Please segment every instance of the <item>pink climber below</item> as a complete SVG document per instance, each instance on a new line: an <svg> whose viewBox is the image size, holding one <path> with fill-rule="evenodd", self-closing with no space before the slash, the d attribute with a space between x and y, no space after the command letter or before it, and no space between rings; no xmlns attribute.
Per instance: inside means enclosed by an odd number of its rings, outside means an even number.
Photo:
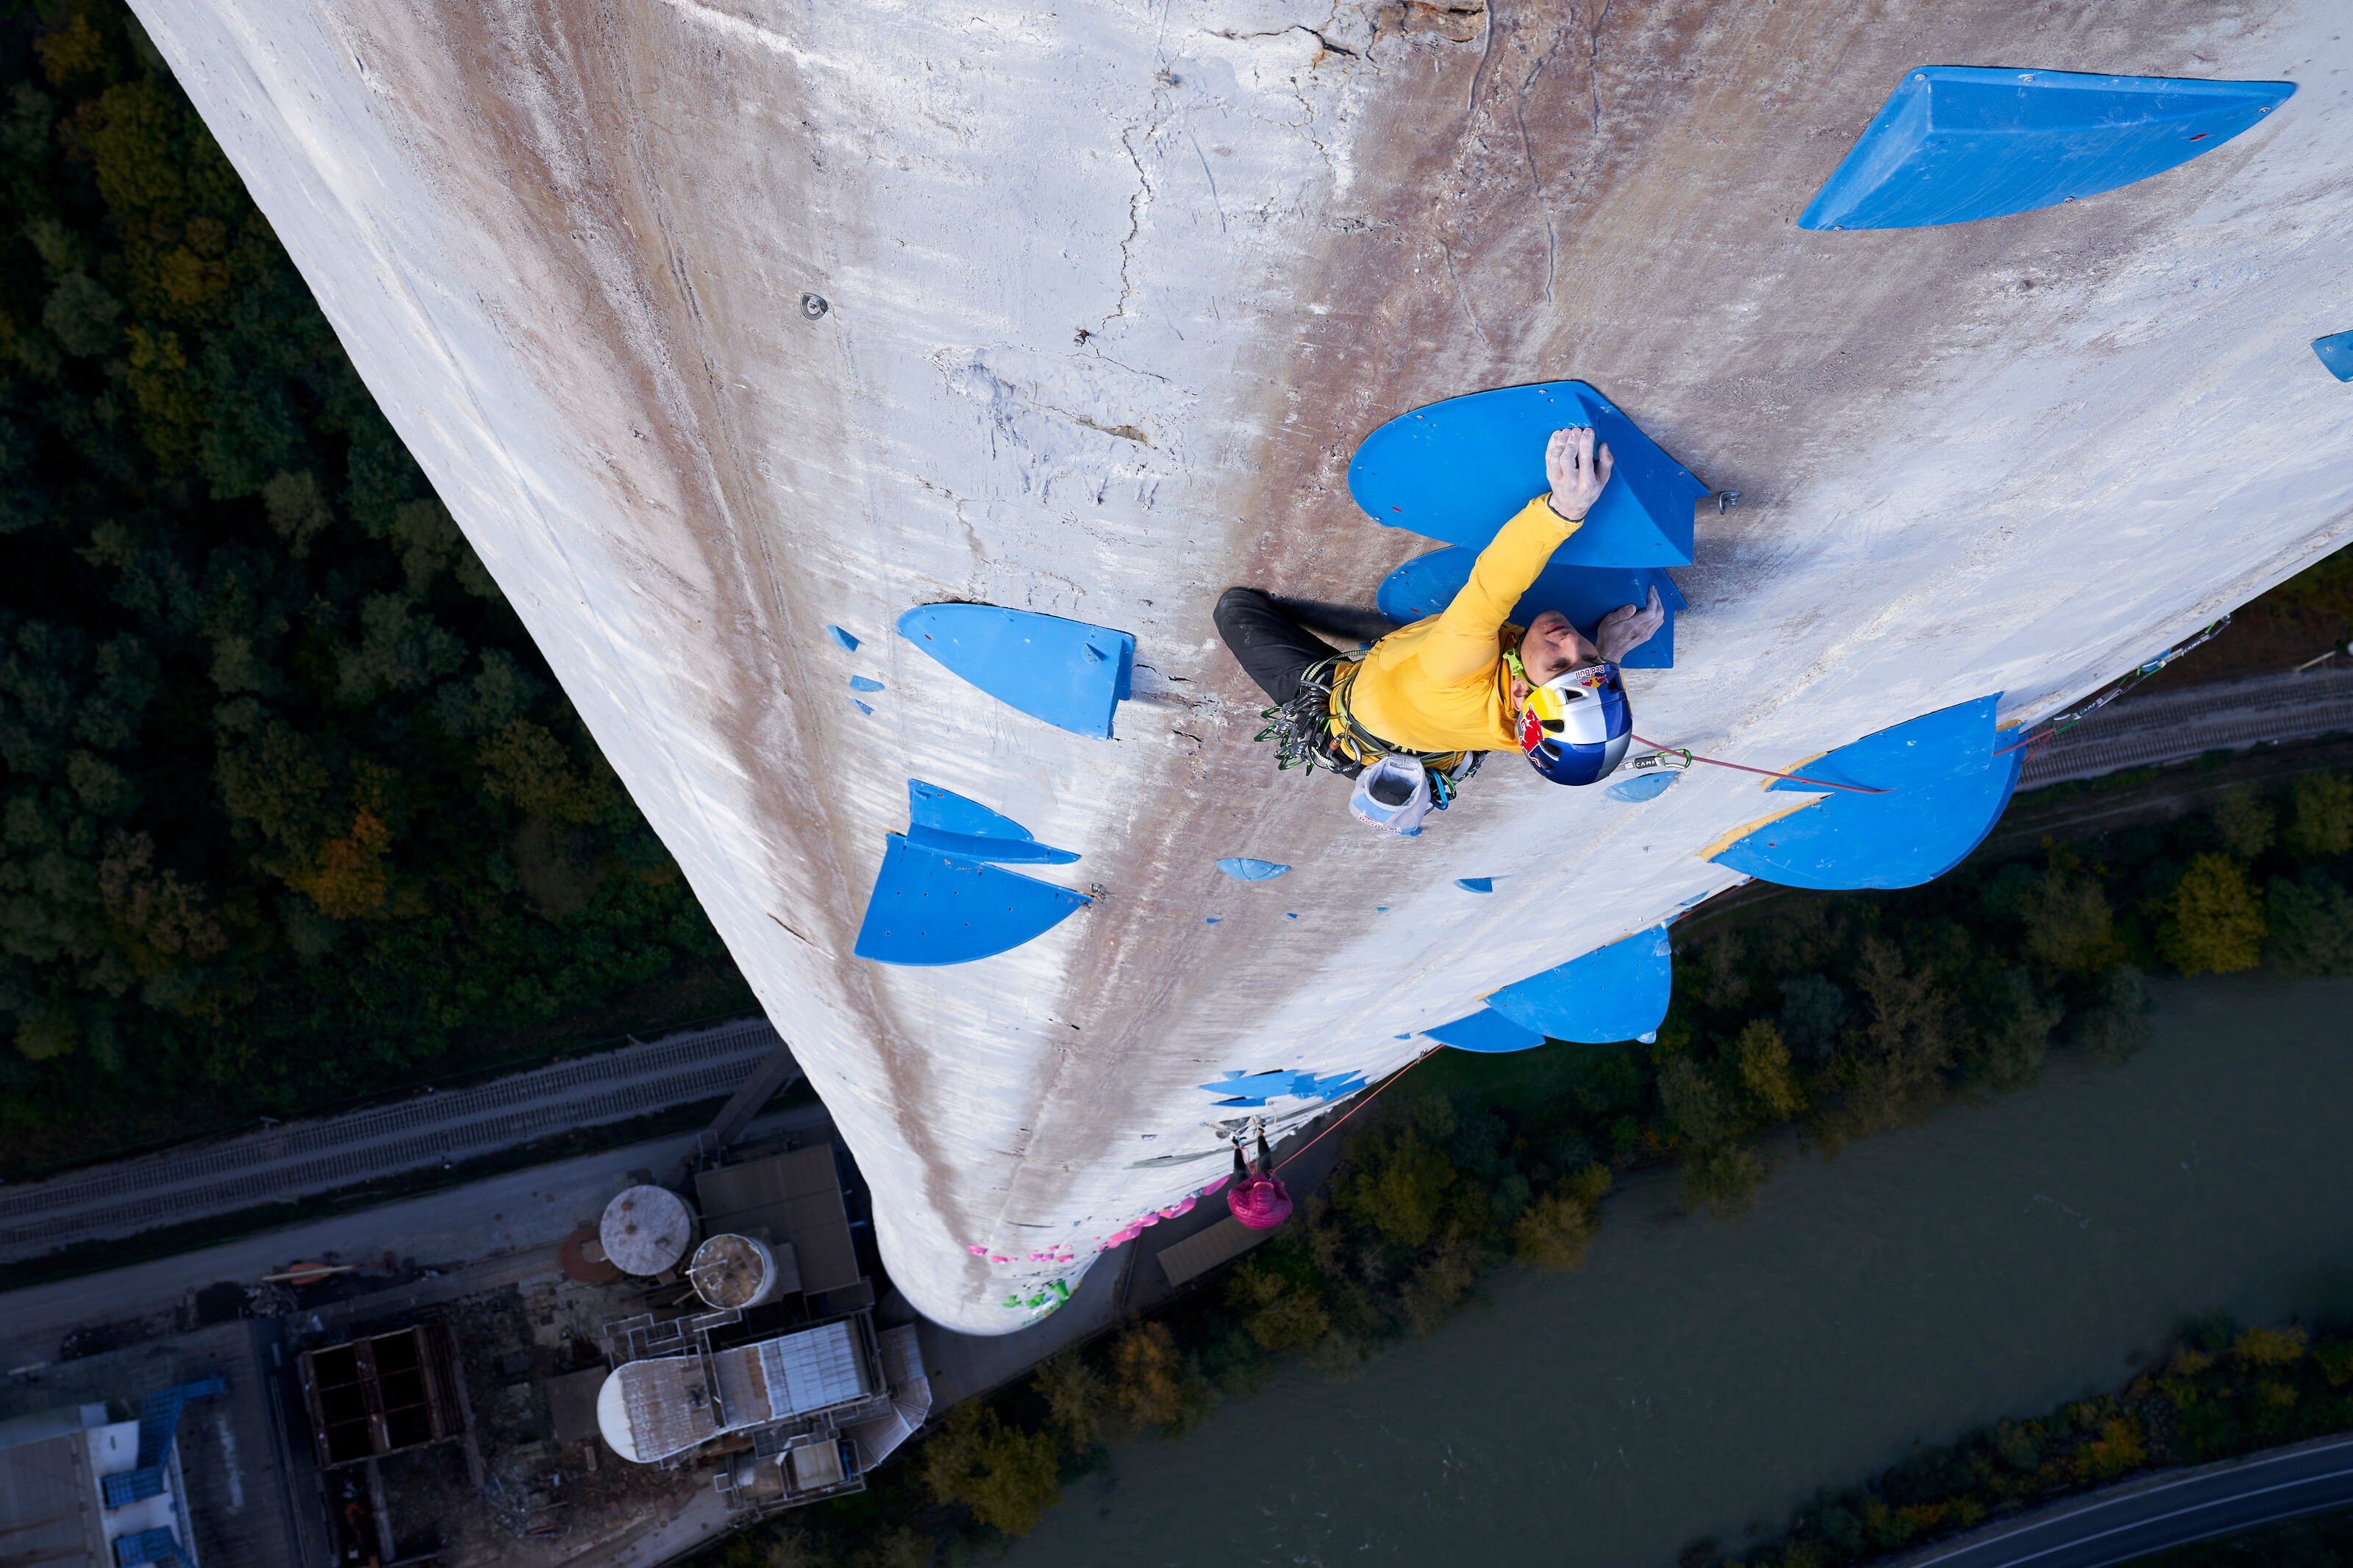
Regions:
<svg viewBox="0 0 2353 1568"><path fill-rule="evenodd" d="M1235 1218L1250 1229L1262 1230L1274 1228L1291 1215L1293 1204L1282 1183L1275 1177L1262 1125L1257 1125L1257 1158L1245 1163L1241 1135L1234 1139L1235 1172L1228 1195L1229 1205Z"/></svg>

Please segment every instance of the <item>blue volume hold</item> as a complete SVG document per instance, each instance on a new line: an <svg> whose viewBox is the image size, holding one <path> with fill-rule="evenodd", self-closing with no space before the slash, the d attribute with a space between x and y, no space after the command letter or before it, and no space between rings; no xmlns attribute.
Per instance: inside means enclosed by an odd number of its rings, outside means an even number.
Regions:
<svg viewBox="0 0 2353 1568"><path fill-rule="evenodd" d="M2340 382L2353 382L2353 331L2325 337L2313 341L2311 347L2324 366Z"/></svg>
<svg viewBox="0 0 2353 1568"><path fill-rule="evenodd" d="M1458 879L1455 885L1459 888L1470 892L1482 894L1491 894L1493 890L1493 878Z"/></svg>
<svg viewBox="0 0 2353 1568"><path fill-rule="evenodd" d="M881 691L884 689L883 682L864 677L850 677L849 685L853 690L869 693Z"/></svg>
<svg viewBox="0 0 2353 1568"><path fill-rule="evenodd" d="M1489 1008L1483 1007L1477 1012L1423 1031L1431 1037L1456 1048L1481 1054L1503 1054L1533 1048L1546 1043L1543 1036Z"/></svg>
<svg viewBox="0 0 2353 1568"><path fill-rule="evenodd" d="M1073 733L1111 740L1115 705L1129 697L1135 641L1131 634L1058 617L983 605L943 604L916 606L899 618L897 631L953 672L1008 706Z"/></svg>
<svg viewBox="0 0 2353 1568"><path fill-rule="evenodd" d="M828 636L842 648L849 651L855 651L860 645L860 639L839 626L828 624L825 628Z"/></svg>
<svg viewBox="0 0 2353 1568"><path fill-rule="evenodd" d="M1491 994L1485 1001L1493 1011L1547 1038L1597 1044L1630 1040L1655 1030L1666 1015L1672 993L1672 955L1665 927L1661 926L1623 939Z"/></svg>
<svg viewBox="0 0 2353 1568"><path fill-rule="evenodd" d="M1244 858L1225 858L1216 861L1217 869L1238 880L1253 881L1271 879L1286 874L1292 868L1287 865Z"/></svg>
<svg viewBox="0 0 2353 1568"><path fill-rule="evenodd" d="M1604 793L1607 798L1624 803L1641 803L1654 799L1671 787L1680 774L1662 771L1651 773L1641 774L1609 786Z"/></svg>
<svg viewBox="0 0 2353 1568"><path fill-rule="evenodd" d="M1645 605L1649 590L1655 585L1667 616L1663 626L1621 662L1628 668L1672 668L1675 614L1687 604L1665 570L1656 566L1603 568L1566 565L1556 563L1547 565L1510 613L1509 621L1525 626L1543 610L1558 610L1589 637L1602 616L1624 605ZM1468 547L1455 545L1409 561L1383 581L1377 592L1377 607L1385 618L1407 625L1441 613L1468 581L1479 552Z"/></svg>
<svg viewBox="0 0 2353 1568"><path fill-rule="evenodd" d="M1590 426L1613 452L1612 478L1585 522L1554 555L1556 564L1617 567L1691 563L1694 502L1708 491L1590 385L1578 382L1554 382L1475 393L1440 402L1392 419L1367 437L1352 458L1347 481L1356 502L1377 521L1455 544L1482 549L1529 500L1548 491L1543 459L1549 436L1559 428Z"/></svg>
<svg viewBox="0 0 2353 1568"><path fill-rule="evenodd" d="M2295 84L2112 76L1968 67L1929 67L1909 72L1798 221L1804 229L1892 229L1936 226L2030 211L2105 192L2165 172L2214 149L2257 123L2295 92Z"/></svg>
<svg viewBox="0 0 2353 1568"><path fill-rule="evenodd" d="M1066 864L1080 859L1079 854L1038 843L1026 827L959 795L921 781L909 780L911 845L982 861L1003 863Z"/></svg>
<svg viewBox="0 0 2353 1568"><path fill-rule="evenodd" d="M2023 752L1996 752L1996 694L1923 716L1863 738L1792 770L1814 779L1884 789L1878 795L1821 790L1789 780L1776 780L1767 792L1815 793L1824 797L1747 833L1714 857L1714 862L1777 885L1825 890L1917 886L1952 868L1982 841L2007 805L2017 780Z"/></svg>
<svg viewBox="0 0 2353 1568"><path fill-rule="evenodd" d="M1088 897L965 858L930 851L898 835L891 835L871 899L853 949L855 956L881 963L910 966L939 966L970 962L1006 952L1039 936L1092 901Z"/></svg>

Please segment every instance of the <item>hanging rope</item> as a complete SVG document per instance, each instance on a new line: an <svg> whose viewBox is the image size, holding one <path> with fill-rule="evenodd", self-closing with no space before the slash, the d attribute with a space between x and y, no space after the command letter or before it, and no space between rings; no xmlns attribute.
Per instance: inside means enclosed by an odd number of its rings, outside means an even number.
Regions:
<svg viewBox="0 0 2353 1568"><path fill-rule="evenodd" d="M1641 745L1683 756L1687 761L1704 763L1778 779L1787 780L1815 787L1870 795L1890 793L1884 789L1817 780L1792 773L1779 773L1708 758L1698 757L1687 749L1663 746L1635 734L1631 737Z"/></svg>
<svg viewBox="0 0 2353 1568"><path fill-rule="evenodd" d="M1399 1070L1363 1098L1343 1116L1300 1149L1278 1163L1274 1168L1277 1172L1301 1157L1324 1137L1328 1135L1415 1068L1438 1054L1444 1047L1433 1047Z"/></svg>
<svg viewBox="0 0 2353 1568"><path fill-rule="evenodd" d="M2176 660L2217 636L2232 623L2231 614L2225 616L2125 677L2078 707L2061 713L2037 726L2010 745L1995 751L1994 755L2003 755L2028 746L2035 748L2021 763L2021 770L2050 740L2158 672Z"/></svg>

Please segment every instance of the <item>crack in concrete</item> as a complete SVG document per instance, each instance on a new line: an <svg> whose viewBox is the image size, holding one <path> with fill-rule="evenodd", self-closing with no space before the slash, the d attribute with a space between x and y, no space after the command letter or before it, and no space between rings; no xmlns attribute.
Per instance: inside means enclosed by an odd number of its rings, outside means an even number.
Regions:
<svg viewBox="0 0 2353 1568"><path fill-rule="evenodd" d="M1556 233L1543 179L1537 163L1525 114L1526 94L1555 50L1548 47L1535 62L1514 97L1514 116L1540 213L1543 216L1547 244L1547 260L1544 299L1547 304L1554 303L1554 279L1556 268L1557 245Z"/></svg>
<svg viewBox="0 0 2353 1568"><path fill-rule="evenodd" d="M1598 83L1598 61L1599 37L1614 0L1605 1L1589 31L1588 81L1592 102L1592 123L1595 135L1599 136L1601 110Z"/></svg>
<svg viewBox="0 0 2353 1568"><path fill-rule="evenodd" d="M1492 351L1493 345L1486 337L1474 313L1468 304L1456 272L1451 247L1441 239L1440 246L1457 305L1483 346Z"/></svg>

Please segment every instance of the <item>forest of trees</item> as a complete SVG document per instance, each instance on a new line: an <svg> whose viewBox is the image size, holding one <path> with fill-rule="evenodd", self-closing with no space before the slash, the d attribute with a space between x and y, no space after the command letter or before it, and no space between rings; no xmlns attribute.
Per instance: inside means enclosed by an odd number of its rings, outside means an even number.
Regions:
<svg viewBox="0 0 2353 1568"><path fill-rule="evenodd" d="M413 1079L503 1034L574 1018L621 1029L748 1006L750 996L677 869L584 731L532 642L368 394L276 238L130 13L115 0L47 0L10 9L0 43L0 1121L14 1170Z"/></svg>

